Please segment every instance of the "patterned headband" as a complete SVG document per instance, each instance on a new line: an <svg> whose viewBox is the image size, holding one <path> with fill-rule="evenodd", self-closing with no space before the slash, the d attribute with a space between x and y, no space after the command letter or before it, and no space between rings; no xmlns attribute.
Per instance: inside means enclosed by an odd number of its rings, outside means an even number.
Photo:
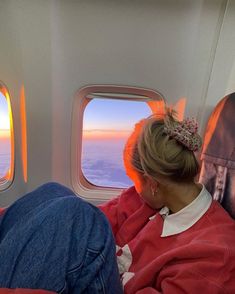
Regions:
<svg viewBox="0 0 235 294"><path fill-rule="evenodd" d="M164 132L168 135L173 138L186 147L190 150L193 151L198 151L200 148L202 144L201 138L197 132L198 130L198 125L195 119L191 119L187 118L182 121L183 122L171 121L166 119L165 121Z"/></svg>

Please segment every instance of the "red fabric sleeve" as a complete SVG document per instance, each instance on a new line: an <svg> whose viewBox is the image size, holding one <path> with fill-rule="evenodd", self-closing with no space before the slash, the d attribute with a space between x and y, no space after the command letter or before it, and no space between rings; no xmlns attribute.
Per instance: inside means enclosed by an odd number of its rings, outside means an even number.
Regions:
<svg viewBox="0 0 235 294"><path fill-rule="evenodd" d="M176 267L174 273L172 272L168 275L166 271L160 285L161 290L160 293L164 294L168 294L175 293L173 294L189 293L191 294L206 293L220 294L225 293L234 293L234 284L229 277L224 285L219 282L217 283L215 278L216 272L211 272L206 275L201 274L203 265L199 261L195 263L195 267L191 267L191 269L187 268L183 269L183 263L182 268ZM222 275L227 275L227 271L225 270ZM137 294L145 294L141 292ZM221 272L219 270L220 274L221 276ZM218 278L218 272L217 275Z"/></svg>
<svg viewBox="0 0 235 294"><path fill-rule="evenodd" d="M123 192L119 197L112 200L104 204L99 207L107 217L111 225L112 229L117 245L121 247L128 243L129 241L133 239L136 234L142 229L149 220L149 217L156 213L156 211L148 206L142 199L136 191L135 187L131 187Z"/></svg>
<svg viewBox="0 0 235 294"><path fill-rule="evenodd" d="M136 294L157 294L162 293L153 288L149 287L146 288L142 289L136 292ZM176 292L173 292L170 294L174 293Z"/></svg>
<svg viewBox="0 0 235 294"><path fill-rule="evenodd" d="M170 294L172 293L177 294L185 293L196 294L201 293L203 290L203 293L224 294L222 293L233 293L227 291L226 287L224 288L220 287L212 282L208 280L204 277L195 277L189 280L181 280L172 282L169 280L164 281L163 285L163 289L161 292L157 292L155 293ZM146 292L141 292L137 294L143 294Z"/></svg>
<svg viewBox="0 0 235 294"><path fill-rule="evenodd" d="M147 287L137 291L136 294L173 294L171 293L177 294L188 293L193 294L197 294L202 292L205 293L221 294L228 293L232 293L234 292L229 292L227 288L222 288L204 277L198 277L195 276L190 279L180 279L176 280L169 278L170 279L165 279L162 283L161 291L159 291L153 288L149 287Z"/></svg>
<svg viewBox="0 0 235 294"><path fill-rule="evenodd" d="M131 215L137 210L144 204L142 200L138 194L135 189L135 187L131 187L123 192L120 196L99 206L99 207L106 216L111 224L114 236L115 236L117 232L125 221Z"/></svg>
<svg viewBox="0 0 235 294"><path fill-rule="evenodd" d="M119 226L118 225L118 212L119 206L120 196L104 204L98 206L101 210L106 216L107 217L112 228L113 234L116 235Z"/></svg>

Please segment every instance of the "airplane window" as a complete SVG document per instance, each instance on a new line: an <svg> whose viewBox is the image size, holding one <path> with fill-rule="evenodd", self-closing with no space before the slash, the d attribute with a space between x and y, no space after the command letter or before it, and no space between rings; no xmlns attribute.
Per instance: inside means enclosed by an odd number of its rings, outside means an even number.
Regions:
<svg viewBox="0 0 235 294"><path fill-rule="evenodd" d="M148 116L152 113L150 108L146 102L140 101L134 101L111 99L93 98L87 105L84 112L83 123L82 157L81 162L81 166L83 174L87 181L96 186L123 188L133 185L131 181L126 175L124 168L122 156L124 145L133 128L135 123L141 119Z"/></svg>
<svg viewBox="0 0 235 294"><path fill-rule="evenodd" d="M11 180L12 174L12 168L11 170L12 162L12 155L11 157L12 152L11 133L11 116L10 103L8 94L5 90L3 91L2 92L0 87L0 184L2 184L7 181Z"/></svg>
<svg viewBox="0 0 235 294"><path fill-rule="evenodd" d="M123 161L123 151L126 141L133 130L136 123L140 120L158 111L164 110L165 104L164 96L160 92L153 90L144 88L114 85L90 85L79 89L76 93L73 108L71 143L71 181L74 191L83 198L95 204L108 200L120 194L122 189L134 185L126 174Z"/></svg>

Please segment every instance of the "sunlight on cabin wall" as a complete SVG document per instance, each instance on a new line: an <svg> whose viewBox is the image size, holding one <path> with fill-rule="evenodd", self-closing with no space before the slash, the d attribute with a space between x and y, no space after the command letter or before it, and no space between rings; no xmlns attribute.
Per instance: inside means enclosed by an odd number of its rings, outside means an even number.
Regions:
<svg viewBox="0 0 235 294"><path fill-rule="evenodd" d="M184 117L186 106L187 98L183 97L181 97L176 103L174 106L174 108L178 115L177 117L179 121L181 121L185 118Z"/></svg>
<svg viewBox="0 0 235 294"><path fill-rule="evenodd" d="M185 110L186 106L187 98L183 97L181 97L174 105L168 104L163 100L157 101L149 101L148 104L151 109L153 113L157 113L158 115L166 113L165 112L165 108L166 106L176 111L178 120L181 121L184 119Z"/></svg>
<svg viewBox="0 0 235 294"><path fill-rule="evenodd" d="M27 171L27 129L26 114L25 95L24 85L23 87L22 85L20 96L20 104L21 122L21 140L22 148L21 152L22 160L22 165L24 181L27 182L27 176L28 178Z"/></svg>

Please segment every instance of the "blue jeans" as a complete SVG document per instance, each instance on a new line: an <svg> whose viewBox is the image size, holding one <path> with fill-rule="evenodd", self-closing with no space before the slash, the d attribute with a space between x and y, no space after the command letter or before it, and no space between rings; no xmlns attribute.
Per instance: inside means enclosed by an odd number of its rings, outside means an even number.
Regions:
<svg viewBox="0 0 235 294"><path fill-rule="evenodd" d="M123 293L116 262L115 245L110 227L105 217L97 208L75 196L71 190L57 183L48 183L21 198L8 208L0 220L0 287L45 289L61 293L86 293L90 294L101 293L109 293L116 294Z"/></svg>

